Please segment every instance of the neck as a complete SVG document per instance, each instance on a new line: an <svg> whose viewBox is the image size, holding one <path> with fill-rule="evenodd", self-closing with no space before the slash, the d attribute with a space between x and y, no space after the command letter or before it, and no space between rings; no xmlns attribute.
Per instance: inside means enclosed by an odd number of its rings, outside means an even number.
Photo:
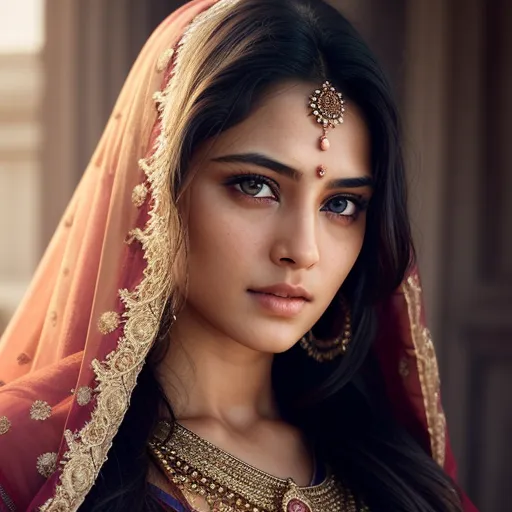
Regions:
<svg viewBox="0 0 512 512"><path fill-rule="evenodd" d="M170 348L157 370L157 375L165 393L171 402L177 420L186 422L196 420L214 422L240 431L261 419L277 419L279 415L272 390L271 375L273 355L259 352L247 347L219 332L210 325L198 321L191 311L185 308L172 328Z"/></svg>

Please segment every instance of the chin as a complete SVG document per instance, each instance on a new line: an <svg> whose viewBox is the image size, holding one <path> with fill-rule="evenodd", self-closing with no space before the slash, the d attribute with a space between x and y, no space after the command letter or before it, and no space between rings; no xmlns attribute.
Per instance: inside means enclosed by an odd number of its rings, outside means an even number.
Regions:
<svg viewBox="0 0 512 512"><path fill-rule="evenodd" d="M298 342L302 335L292 336L276 336L275 330L270 332L267 336L263 336L260 331L256 337L243 337L239 338L241 344L255 351L270 354L278 354L283 353L289 350Z"/></svg>

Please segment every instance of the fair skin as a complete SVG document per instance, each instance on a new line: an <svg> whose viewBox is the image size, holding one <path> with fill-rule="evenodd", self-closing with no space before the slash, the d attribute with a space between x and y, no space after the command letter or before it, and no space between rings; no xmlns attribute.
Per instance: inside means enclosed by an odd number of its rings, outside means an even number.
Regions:
<svg viewBox="0 0 512 512"><path fill-rule="evenodd" d="M290 349L321 317L348 275L361 250L366 226L365 206L372 195L369 133L357 107L349 102L344 124L329 132L330 151L320 151L318 140L323 131L312 116L308 117L307 99L318 84L289 82L270 89L246 120L197 150L191 166L194 177L183 200L182 208L188 231L188 287L185 305L172 328L170 350L158 370L158 376L180 423L204 438L248 463L280 478L293 478L300 485L309 485L312 474L312 454L301 433L281 420L271 385L271 369L274 355ZM302 298L280 298L261 291L271 286L284 284L303 288L297 292ZM274 164L241 156L256 154L286 166L287 172L277 172ZM319 164L328 169L325 177L319 178L317 171ZM294 295L277 290L278 295ZM361 179L355 183L342 180Z"/></svg>

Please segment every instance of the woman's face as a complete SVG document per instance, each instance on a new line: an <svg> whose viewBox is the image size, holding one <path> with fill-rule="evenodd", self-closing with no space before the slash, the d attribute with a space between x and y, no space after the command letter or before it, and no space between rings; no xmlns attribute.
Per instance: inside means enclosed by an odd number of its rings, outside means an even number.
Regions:
<svg viewBox="0 0 512 512"><path fill-rule="evenodd" d="M196 172L183 204L189 239L188 271L189 284L184 317L202 330L260 352L277 353L290 349L321 317L348 275L362 249L366 219L365 209L371 196L370 142L367 128L355 105L348 103L344 124L329 132L330 150L323 153L319 147L320 127L309 113L308 97L319 84L292 82L271 89L246 120L198 150L192 162L192 170ZM317 170L322 165L326 170L325 177L319 177Z"/></svg>

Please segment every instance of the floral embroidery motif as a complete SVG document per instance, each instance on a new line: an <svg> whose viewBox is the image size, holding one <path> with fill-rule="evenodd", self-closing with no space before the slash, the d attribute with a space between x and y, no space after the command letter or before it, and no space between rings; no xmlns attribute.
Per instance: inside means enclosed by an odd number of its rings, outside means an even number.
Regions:
<svg viewBox="0 0 512 512"><path fill-rule="evenodd" d="M136 207L140 207L143 205L147 198L148 192L149 192L147 188L144 184L139 184L133 189L132 194L132 202Z"/></svg>
<svg viewBox="0 0 512 512"><path fill-rule="evenodd" d="M54 452L48 452L38 456L36 465L38 473L45 478L51 477L53 473L57 468L57 454Z"/></svg>
<svg viewBox="0 0 512 512"><path fill-rule="evenodd" d="M49 418L52 413L52 409L50 405L45 401L37 400L32 405L30 411L30 415L31 419L39 421L43 421Z"/></svg>
<svg viewBox="0 0 512 512"><path fill-rule="evenodd" d="M11 427L11 423L7 417L6 416L2 416L1 418L0 416L0 435L4 435L5 434L9 431Z"/></svg>
<svg viewBox="0 0 512 512"><path fill-rule="evenodd" d="M36 465L38 473L45 478L49 478L53 473L56 469L57 457L57 452L49 452L43 454L38 457Z"/></svg>
<svg viewBox="0 0 512 512"><path fill-rule="evenodd" d="M17 357L17 361L19 365L25 365L31 362L31 357L24 353L22 353Z"/></svg>
<svg viewBox="0 0 512 512"><path fill-rule="evenodd" d="M76 394L76 399L77 403L81 406L85 406L86 405L91 401L92 397L92 390L90 387L84 386L77 389Z"/></svg>
<svg viewBox="0 0 512 512"><path fill-rule="evenodd" d="M118 313L114 311L109 311L111 312L106 312L102 314L98 322L98 329L102 335L106 335L111 333L119 327L120 323L120 317Z"/></svg>

